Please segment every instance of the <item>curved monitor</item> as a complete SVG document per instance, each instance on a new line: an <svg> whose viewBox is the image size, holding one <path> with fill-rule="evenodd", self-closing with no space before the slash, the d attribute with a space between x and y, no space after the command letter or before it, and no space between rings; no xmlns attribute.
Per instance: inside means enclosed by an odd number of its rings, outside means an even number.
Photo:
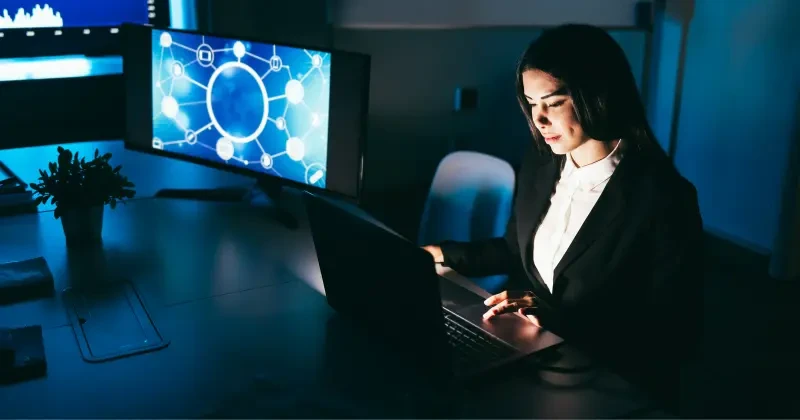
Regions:
<svg viewBox="0 0 800 420"><path fill-rule="evenodd" d="M91 55L118 54L120 26L124 23L148 24L168 26L170 21L169 0L0 0L0 57L6 58L51 55L84 54Z"/></svg>
<svg viewBox="0 0 800 420"><path fill-rule="evenodd" d="M194 32L134 25L124 27L123 72L126 82L126 148L170 157L307 189L324 190L354 198L358 198L362 179L362 161L369 82L369 57L361 54L288 45Z"/></svg>

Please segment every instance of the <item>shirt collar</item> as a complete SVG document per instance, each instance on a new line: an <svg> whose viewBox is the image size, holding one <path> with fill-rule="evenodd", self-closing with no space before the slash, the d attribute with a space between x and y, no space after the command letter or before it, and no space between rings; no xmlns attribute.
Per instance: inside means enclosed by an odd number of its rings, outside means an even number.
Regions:
<svg viewBox="0 0 800 420"><path fill-rule="evenodd" d="M614 149L605 158L586 166L580 168L575 165L570 155L566 154L566 160L564 168L562 172L562 177L576 177L579 182L592 188L609 179L618 165L622 157L621 145L624 142L620 139Z"/></svg>

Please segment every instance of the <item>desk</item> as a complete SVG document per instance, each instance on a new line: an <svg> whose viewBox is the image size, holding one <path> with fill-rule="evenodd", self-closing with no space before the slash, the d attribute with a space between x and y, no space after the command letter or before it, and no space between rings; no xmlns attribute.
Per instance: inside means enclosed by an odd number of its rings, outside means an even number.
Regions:
<svg viewBox="0 0 800 420"><path fill-rule="evenodd" d="M80 284L124 279L132 281L140 291L158 328L171 343L166 349L93 365L82 360L60 294L51 299L0 306L0 326L42 325L49 372L45 378L0 388L0 405L3 417L162 417L363 417L424 416L407 393L391 391L391 382L379 370L381 360L363 332L334 313L326 303L314 249L299 194L287 190L285 205L297 215L301 226L292 231L264 216L262 206L154 199L139 199L105 212L104 247L96 250L67 250L60 223L48 212L4 218L0 224L0 255L4 261L44 255L53 273L57 290ZM460 402L462 417L613 417L639 410L646 402L616 375L600 370L591 379L550 375L510 376L500 382L470 389Z"/></svg>

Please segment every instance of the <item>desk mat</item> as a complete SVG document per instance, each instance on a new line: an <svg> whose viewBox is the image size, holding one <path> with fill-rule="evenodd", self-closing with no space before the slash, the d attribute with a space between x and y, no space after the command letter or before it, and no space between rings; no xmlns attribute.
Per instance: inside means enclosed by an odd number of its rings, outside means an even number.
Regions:
<svg viewBox="0 0 800 420"><path fill-rule="evenodd" d="M90 288L75 289L71 288L65 290L63 295L69 318L83 358L88 362L102 362L161 349L169 345L169 341L161 335L148 312L140 295L133 284L127 281L94 285Z"/></svg>

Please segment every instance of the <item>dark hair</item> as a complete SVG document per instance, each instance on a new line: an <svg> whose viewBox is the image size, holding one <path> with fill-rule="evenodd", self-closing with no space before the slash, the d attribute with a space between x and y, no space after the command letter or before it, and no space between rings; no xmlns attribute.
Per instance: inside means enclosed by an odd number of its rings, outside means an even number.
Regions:
<svg viewBox="0 0 800 420"><path fill-rule="evenodd" d="M628 147L633 146L641 150L646 149L656 150L663 153L650 128L636 82L625 54L617 42L604 30L593 26L580 24L568 24L546 30L530 44L518 62L516 84L517 96L538 148L542 151L549 150L538 131L532 117L531 108L524 94L522 75L527 70L540 70L560 81L571 97L577 118L587 136L600 141L611 141L621 138L625 139Z"/></svg>

